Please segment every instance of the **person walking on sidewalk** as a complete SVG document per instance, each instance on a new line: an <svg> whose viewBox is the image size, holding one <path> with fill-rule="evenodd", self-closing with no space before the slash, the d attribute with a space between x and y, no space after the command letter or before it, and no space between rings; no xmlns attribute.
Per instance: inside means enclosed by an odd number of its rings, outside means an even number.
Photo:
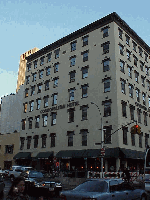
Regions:
<svg viewBox="0 0 150 200"><path fill-rule="evenodd" d="M124 181L128 181L129 182L131 177L130 174L129 170L125 167L123 172L122 177L126 180Z"/></svg>

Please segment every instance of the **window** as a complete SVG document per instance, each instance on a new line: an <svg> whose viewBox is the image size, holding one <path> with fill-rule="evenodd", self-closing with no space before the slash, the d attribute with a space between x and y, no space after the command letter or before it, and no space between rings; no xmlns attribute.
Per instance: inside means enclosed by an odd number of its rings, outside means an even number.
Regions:
<svg viewBox="0 0 150 200"><path fill-rule="evenodd" d="M48 96L45 96L44 99L44 108L47 107L48 107Z"/></svg>
<svg viewBox="0 0 150 200"><path fill-rule="evenodd" d="M130 62L131 61L130 54L131 56L131 52L129 50L125 51L127 52L127 58Z"/></svg>
<svg viewBox="0 0 150 200"><path fill-rule="evenodd" d="M28 112L27 111L27 103L24 103L24 113Z"/></svg>
<svg viewBox="0 0 150 200"><path fill-rule="evenodd" d="M136 70L135 72L135 80L138 84L138 78L139 74Z"/></svg>
<svg viewBox="0 0 150 200"><path fill-rule="evenodd" d="M87 94L88 88L88 84L83 85L81 86L82 90L82 98L84 98L88 97L88 92Z"/></svg>
<svg viewBox="0 0 150 200"><path fill-rule="evenodd" d="M31 86L31 96L35 94L35 85L33 86Z"/></svg>
<svg viewBox="0 0 150 200"><path fill-rule="evenodd" d="M32 122L33 118L31 117L27 120L29 120L29 129L32 129Z"/></svg>
<svg viewBox="0 0 150 200"><path fill-rule="evenodd" d="M28 97L28 94L29 88L26 88L25 91L25 97Z"/></svg>
<svg viewBox="0 0 150 200"><path fill-rule="evenodd" d="M142 134L139 134L139 147L142 148Z"/></svg>
<svg viewBox="0 0 150 200"><path fill-rule="evenodd" d="M75 66L76 58L77 57L72 57L70 60L70 64L71 68L73 66Z"/></svg>
<svg viewBox="0 0 150 200"><path fill-rule="evenodd" d="M108 27L104 28L103 29L103 38L108 37L109 36L108 31Z"/></svg>
<svg viewBox="0 0 150 200"><path fill-rule="evenodd" d="M71 71L70 73L69 71L70 77L70 82L74 82L75 80L75 75L76 71Z"/></svg>
<svg viewBox="0 0 150 200"><path fill-rule="evenodd" d="M59 68L59 63L55 63L54 66L54 73L58 72Z"/></svg>
<svg viewBox="0 0 150 200"><path fill-rule="evenodd" d="M136 49L137 45L134 41L133 43L133 49L136 53Z"/></svg>
<svg viewBox="0 0 150 200"><path fill-rule="evenodd" d="M130 37L126 35L126 44L129 45Z"/></svg>
<svg viewBox="0 0 150 200"><path fill-rule="evenodd" d="M139 109L137 109L138 122L139 123L141 123L141 110Z"/></svg>
<svg viewBox="0 0 150 200"><path fill-rule="evenodd" d="M46 76L49 76L50 74L50 67L47 67L46 70Z"/></svg>
<svg viewBox="0 0 150 200"><path fill-rule="evenodd" d="M135 55L133 56L134 60L134 64L137 68L137 62L138 60L136 56Z"/></svg>
<svg viewBox="0 0 150 200"><path fill-rule="evenodd" d="M148 55L149 54L145 53L145 61L148 62Z"/></svg>
<svg viewBox="0 0 150 200"><path fill-rule="evenodd" d="M68 141L68 146L73 146L73 139L74 131L67 131Z"/></svg>
<svg viewBox="0 0 150 200"><path fill-rule="evenodd" d="M30 78L29 74L27 77L26 75L26 84L29 84Z"/></svg>
<svg viewBox="0 0 150 200"><path fill-rule="evenodd" d="M118 27L119 33L119 38L122 39L123 31L119 28Z"/></svg>
<svg viewBox="0 0 150 200"><path fill-rule="evenodd" d="M69 123L74 122L74 113L75 109L74 108L70 108L69 110L68 108L68 121Z"/></svg>
<svg viewBox="0 0 150 200"><path fill-rule="evenodd" d="M42 79L43 77L43 70L40 70L39 73L39 79Z"/></svg>
<svg viewBox="0 0 150 200"><path fill-rule="evenodd" d="M145 148L149 147L148 146L148 142L149 134L145 133Z"/></svg>
<svg viewBox="0 0 150 200"><path fill-rule="evenodd" d="M42 148L46 148L46 140L47 136L48 135L44 134L40 137L42 137Z"/></svg>
<svg viewBox="0 0 150 200"><path fill-rule="evenodd" d="M83 46L89 45L88 44L88 37L90 36L85 36L82 38L83 42Z"/></svg>
<svg viewBox="0 0 150 200"><path fill-rule="evenodd" d="M119 44L119 46L120 54L123 55L123 48L124 48L122 44Z"/></svg>
<svg viewBox="0 0 150 200"><path fill-rule="evenodd" d="M53 112L52 115L52 120L51 125L56 125L56 112Z"/></svg>
<svg viewBox="0 0 150 200"><path fill-rule="evenodd" d="M121 79L121 90L124 95L125 93L125 80Z"/></svg>
<svg viewBox="0 0 150 200"><path fill-rule="evenodd" d="M143 104L146 105L146 95L143 91L142 95L143 99Z"/></svg>
<svg viewBox="0 0 150 200"><path fill-rule="evenodd" d="M84 67L82 67L81 71L82 69L82 77L83 79L88 77L88 66Z"/></svg>
<svg viewBox="0 0 150 200"><path fill-rule="evenodd" d="M34 108L34 101L31 101L30 104L30 112L32 112Z"/></svg>
<svg viewBox="0 0 150 200"><path fill-rule="evenodd" d="M35 116L35 128L39 128L40 118L39 114L38 116Z"/></svg>
<svg viewBox="0 0 150 200"><path fill-rule="evenodd" d="M131 79L132 77L132 67L128 65L128 75Z"/></svg>
<svg viewBox="0 0 150 200"><path fill-rule="evenodd" d="M54 87L58 87L58 77L55 77L54 79L54 83L53 87L56 88Z"/></svg>
<svg viewBox="0 0 150 200"><path fill-rule="evenodd" d="M147 66L145 66L146 74L147 75L149 76L149 67Z"/></svg>
<svg viewBox="0 0 150 200"><path fill-rule="evenodd" d="M134 111L135 107L134 106L130 106L130 116L131 120L134 120Z"/></svg>
<svg viewBox="0 0 150 200"><path fill-rule="evenodd" d="M44 63L44 57L41 57L40 60L40 65L43 65Z"/></svg>
<svg viewBox="0 0 150 200"><path fill-rule="evenodd" d="M45 91L48 90L49 90L49 80L45 81Z"/></svg>
<svg viewBox="0 0 150 200"><path fill-rule="evenodd" d="M13 151L14 145L5 145L5 154L13 154Z"/></svg>
<svg viewBox="0 0 150 200"><path fill-rule="evenodd" d="M74 101L74 95L75 89L69 89L69 101Z"/></svg>
<svg viewBox="0 0 150 200"><path fill-rule="evenodd" d="M143 112L144 118L144 125L147 126L147 113L145 112Z"/></svg>
<svg viewBox="0 0 150 200"><path fill-rule="evenodd" d="M42 89L42 83L41 83L39 84L38 85L38 92L36 93L41 93Z"/></svg>
<svg viewBox="0 0 150 200"><path fill-rule="evenodd" d="M105 42L107 43L103 43L101 46L103 47L103 54L108 53L109 53L109 46L110 42Z"/></svg>
<svg viewBox="0 0 150 200"><path fill-rule="evenodd" d="M145 87L145 77L141 76L142 86Z"/></svg>
<svg viewBox="0 0 150 200"><path fill-rule="evenodd" d="M71 51L75 51L76 49L76 42L78 41L75 41L71 43Z"/></svg>
<svg viewBox="0 0 150 200"><path fill-rule="evenodd" d="M105 79L104 82L104 92L110 92L110 79Z"/></svg>
<svg viewBox="0 0 150 200"><path fill-rule="evenodd" d="M41 99L37 99L36 102L37 100L37 110L39 110L40 109Z"/></svg>
<svg viewBox="0 0 150 200"><path fill-rule="evenodd" d="M136 89L136 93L137 101L140 102L140 91L137 87Z"/></svg>
<svg viewBox="0 0 150 200"><path fill-rule="evenodd" d="M129 95L132 99L133 97L133 85L131 84L129 84Z"/></svg>
<svg viewBox="0 0 150 200"><path fill-rule="evenodd" d="M82 115L82 120L87 120L87 115L88 105L83 105L82 107L81 105Z"/></svg>
<svg viewBox="0 0 150 200"><path fill-rule="evenodd" d="M123 117L127 117L126 108L127 103L126 102L122 102L122 115Z"/></svg>
<svg viewBox="0 0 150 200"><path fill-rule="evenodd" d="M109 63L110 60L104 60L103 63L103 72L109 71L110 70Z"/></svg>
<svg viewBox="0 0 150 200"><path fill-rule="evenodd" d="M39 137L40 136L36 135L34 137L34 148L37 148L38 146L38 141Z"/></svg>
<svg viewBox="0 0 150 200"><path fill-rule="evenodd" d="M59 53L60 49L58 49L54 51L55 53L55 59L59 58Z"/></svg>
<svg viewBox="0 0 150 200"><path fill-rule="evenodd" d="M149 92L150 90L150 81L147 80L147 88Z"/></svg>
<svg viewBox="0 0 150 200"><path fill-rule="evenodd" d="M104 102L104 117L112 116L111 115L111 102Z"/></svg>
<svg viewBox="0 0 150 200"><path fill-rule="evenodd" d="M50 52L47 56L47 62L50 62L51 60L51 54Z"/></svg>
<svg viewBox="0 0 150 200"><path fill-rule="evenodd" d="M57 94L53 94L53 104L51 105L57 105Z"/></svg>
<svg viewBox="0 0 150 200"><path fill-rule="evenodd" d="M111 144L111 132L112 126L104 126L104 129L106 129L104 132L104 143L107 144Z"/></svg>
<svg viewBox="0 0 150 200"><path fill-rule="evenodd" d="M46 127L47 125L48 115L46 114L47 115L42 115L43 121L43 127Z"/></svg>
<svg viewBox="0 0 150 200"><path fill-rule="evenodd" d="M88 61L88 52L84 52L83 55L83 62Z"/></svg>
<svg viewBox="0 0 150 200"><path fill-rule="evenodd" d="M141 71L144 71L144 64L141 60L140 62L140 65Z"/></svg>
<svg viewBox="0 0 150 200"><path fill-rule="evenodd" d="M82 136L82 146L87 146L87 136L88 130L86 129L81 129L80 132Z"/></svg>
<svg viewBox="0 0 150 200"><path fill-rule="evenodd" d="M20 144L21 142L20 146L20 150L23 150L24 146L24 142L25 138L24 137L20 137Z"/></svg>
<svg viewBox="0 0 150 200"><path fill-rule="evenodd" d="M124 66L124 61L120 60L120 71L124 73L125 73Z"/></svg>
<svg viewBox="0 0 150 200"><path fill-rule="evenodd" d="M31 63L27 64L27 70L28 72L31 71Z"/></svg>
<svg viewBox="0 0 150 200"><path fill-rule="evenodd" d="M37 61L38 60L34 61L34 69L37 68Z"/></svg>
<svg viewBox="0 0 150 200"><path fill-rule="evenodd" d="M32 74L33 78L33 82L36 81L36 75L38 74L34 73Z"/></svg>
<svg viewBox="0 0 150 200"><path fill-rule="evenodd" d="M26 119L22 119L22 130L25 130L26 123Z"/></svg>
<svg viewBox="0 0 150 200"><path fill-rule="evenodd" d="M142 56L142 51L143 53L142 48L139 47L139 56L143 57Z"/></svg>
<svg viewBox="0 0 150 200"><path fill-rule="evenodd" d="M50 147L55 147L55 140L56 134L55 133L51 133L50 135L51 139L51 143Z"/></svg>
<svg viewBox="0 0 150 200"><path fill-rule="evenodd" d="M127 136L128 128L126 127L124 127L122 128L123 132L123 144L127 145Z"/></svg>
<svg viewBox="0 0 150 200"><path fill-rule="evenodd" d="M131 142L132 146L135 146L135 134L133 133L131 133Z"/></svg>
<svg viewBox="0 0 150 200"><path fill-rule="evenodd" d="M31 145L31 138L33 137L29 136L27 138L27 149L30 149Z"/></svg>

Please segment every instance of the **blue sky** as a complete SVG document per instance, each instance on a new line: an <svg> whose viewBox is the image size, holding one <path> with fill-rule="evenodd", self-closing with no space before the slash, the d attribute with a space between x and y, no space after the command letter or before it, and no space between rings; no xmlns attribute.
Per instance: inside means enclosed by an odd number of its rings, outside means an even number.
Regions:
<svg viewBox="0 0 150 200"><path fill-rule="evenodd" d="M42 48L67 35L72 32L85 26L115 11L150 47L150 17L149 13L150 5L150 0L138 1L133 0L131 1L127 0L123 1L117 0L116 1L110 0L100 1L102 0L94 0L90 1L80 0L73 1L67 0L52 0L23 0L25 1L17 0L0 0L0 97L11 93L15 93L16 89L18 69L19 65L20 55L30 49L35 47Z"/></svg>

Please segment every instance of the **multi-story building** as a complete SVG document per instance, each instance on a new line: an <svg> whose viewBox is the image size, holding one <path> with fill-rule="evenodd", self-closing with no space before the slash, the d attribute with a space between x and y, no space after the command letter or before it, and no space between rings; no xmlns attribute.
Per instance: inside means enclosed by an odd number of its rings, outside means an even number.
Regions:
<svg viewBox="0 0 150 200"><path fill-rule="evenodd" d="M35 47L35 48L32 49L24 53L20 56L19 68L18 72L18 76L17 85L16 92L18 92L18 90L23 83L24 85L25 79L26 64L26 57L38 51L39 49Z"/></svg>
<svg viewBox="0 0 150 200"><path fill-rule="evenodd" d="M101 123L103 123L104 131L104 145L106 149L104 160L104 165L105 171L116 170L120 167L128 166L135 169L142 167L144 163L144 151L149 142L149 138L150 126L148 122L150 115L150 99L149 60L150 48L115 12L80 29L61 39L43 48L37 52L27 57L27 63L25 87L21 118L22 120L22 128L20 138L21 143L20 148L20 152L30 152L35 165L42 167L50 165L52 156L57 157L62 164L61 167L66 164L70 169L81 168L95 169L100 167L100 163L99 159L101 146L98 146L94 143L101 143ZM136 124L136 119L141 128L141 134L132 134L131 127ZM49 158L46 162L43 158ZM92 106L91 102L96 104Z"/></svg>

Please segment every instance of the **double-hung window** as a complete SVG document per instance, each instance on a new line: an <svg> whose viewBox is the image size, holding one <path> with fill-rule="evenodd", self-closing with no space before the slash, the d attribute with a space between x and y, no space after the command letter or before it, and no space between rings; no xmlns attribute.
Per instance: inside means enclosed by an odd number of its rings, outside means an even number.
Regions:
<svg viewBox="0 0 150 200"><path fill-rule="evenodd" d="M75 41L71 43L71 51L75 51L76 49L76 42L78 41Z"/></svg>
<svg viewBox="0 0 150 200"><path fill-rule="evenodd" d="M104 82L104 92L110 92L110 77L109 79L105 79Z"/></svg>
<svg viewBox="0 0 150 200"><path fill-rule="evenodd" d="M110 60L104 60L103 63L103 72L109 71L110 69L110 68L109 64Z"/></svg>
<svg viewBox="0 0 150 200"><path fill-rule="evenodd" d="M88 84L83 85L81 86L82 90L82 98L84 98L88 97Z"/></svg>
<svg viewBox="0 0 150 200"><path fill-rule="evenodd" d="M56 125L56 117L57 113L56 112L52 112L51 114L52 118L51 125Z"/></svg>
<svg viewBox="0 0 150 200"><path fill-rule="evenodd" d="M75 89L73 88L68 90L69 92L69 101L74 101L74 97Z"/></svg>

